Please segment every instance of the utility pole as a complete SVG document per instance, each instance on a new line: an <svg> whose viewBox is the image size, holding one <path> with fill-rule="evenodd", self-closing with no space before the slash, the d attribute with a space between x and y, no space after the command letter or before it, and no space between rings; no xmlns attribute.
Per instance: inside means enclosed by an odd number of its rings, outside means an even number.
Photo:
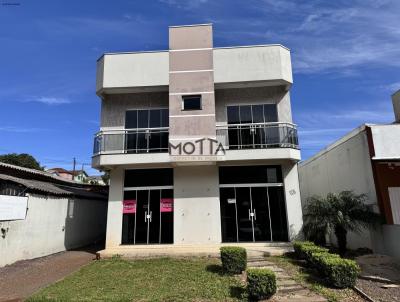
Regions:
<svg viewBox="0 0 400 302"><path fill-rule="evenodd" d="M72 180L75 180L75 175L76 163L76 159L74 156L73 161L73 173Z"/></svg>

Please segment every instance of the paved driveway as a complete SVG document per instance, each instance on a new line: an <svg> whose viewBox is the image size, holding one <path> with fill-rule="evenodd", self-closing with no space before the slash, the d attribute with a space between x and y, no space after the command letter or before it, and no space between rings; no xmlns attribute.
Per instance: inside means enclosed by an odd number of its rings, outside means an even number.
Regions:
<svg viewBox="0 0 400 302"><path fill-rule="evenodd" d="M66 276L76 271L81 267L89 263L95 259L95 253L96 247L83 250L68 251L36 259L20 261L6 267L0 268L0 301L21 301L40 289L46 286L62 279Z"/></svg>

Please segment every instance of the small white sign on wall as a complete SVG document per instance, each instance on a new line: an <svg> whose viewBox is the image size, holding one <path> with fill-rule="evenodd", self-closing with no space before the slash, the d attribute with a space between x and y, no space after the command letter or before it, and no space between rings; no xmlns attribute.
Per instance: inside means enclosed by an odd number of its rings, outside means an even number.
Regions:
<svg viewBox="0 0 400 302"><path fill-rule="evenodd" d="M0 221L11 220L22 220L26 218L26 213L28 197L12 196L4 195L0 195Z"/></svg>

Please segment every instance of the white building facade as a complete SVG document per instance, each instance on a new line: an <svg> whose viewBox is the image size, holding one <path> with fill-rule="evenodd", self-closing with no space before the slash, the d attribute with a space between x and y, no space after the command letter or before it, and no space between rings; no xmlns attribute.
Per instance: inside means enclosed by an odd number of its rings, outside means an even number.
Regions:
<svg viewBox="0 0 400 302"><path fill-rule="evenodd" d="M370 248L375 252L400 258L400 208L400 90L392 96L395 118L395 122L391 124L367 124L360 126L307 160L299 164L299 175L302 201L303 205L307 204L307 199L315 195L324 197L329 193L338 193L345 190L351 190L358 194L366 194L368 203L372 209L381 214L384 223L373 230L366 230L360 234L349 234L348 246L354 249L364 247ZM330 239L335 243L335 238Z"/></svg>
<svg viewBox="0 0 400 302"><path fill-rule="evenodd" d="M96 133L92 167L110 172L110 187L107 228L106 249L112 249L163 244L177 246L257 243L264 245L288 242L297 236L302 226L302 216L297 167L300 156L296 126L292 122L290 95L292 76L290 51L281 45L273 45L213 48L212 25L202 25L169 27L169 51L104 54L98 61L97 92L102 102L100 133Z"/></svg>

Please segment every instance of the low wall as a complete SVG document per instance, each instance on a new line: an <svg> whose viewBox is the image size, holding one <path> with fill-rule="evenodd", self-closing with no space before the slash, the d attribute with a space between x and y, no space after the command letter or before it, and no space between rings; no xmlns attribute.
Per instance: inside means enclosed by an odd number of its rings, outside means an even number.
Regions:
<svg viewBox="0 0 400 302"><path fill-rule="evenodd" d="M71 249L87 245L105 237L107 209L107 202L102 200L89 200L83 199L50 197L39 195L28 195L28 208L25 220L5 221L0 221L0 228L6 231L0 235L0 267L21 260L36 258Z"/></svg>

